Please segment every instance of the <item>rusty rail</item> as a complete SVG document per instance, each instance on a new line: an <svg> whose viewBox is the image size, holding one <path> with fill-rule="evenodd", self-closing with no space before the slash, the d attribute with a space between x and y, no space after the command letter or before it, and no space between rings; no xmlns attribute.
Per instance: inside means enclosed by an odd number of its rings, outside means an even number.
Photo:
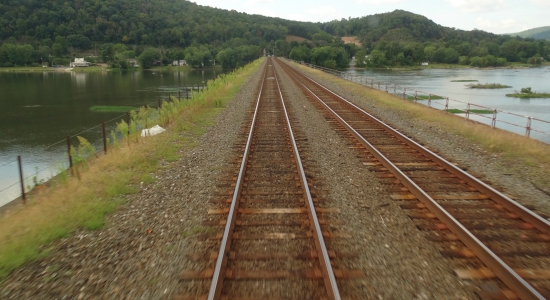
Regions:
<svg viewBox="0 0 550 300"><path fill-rule="evenodd" d="M517 214L525 221L531 224L543 233L550 234L550 223L501 193L450 163L436 154L415 142L342 97L336 94L312 79L285 66L286 71L292 75L305 92L309 94L323 107L367 149L387 169L419 200L463 242L484 263L510 288L522 299L545 299L542 295L484 244L440 204L420 187L356 130L321 98L330 96L331 100L335 101L339 100L352 110L369 119L391 136L427 157L447 171L464 181L506 208ZM323 92L322 96L318 91L314 91L307 86L313 86ZM308 84L303 83L306 80Z"/></svg>
<svg viewBox="0 0 550 300"><path fill-rule="evenodd" d="M268 65L273 61L269 59L264 72L259 94L256 103L253 117L238 175L232 198L219 252L217 258L211 283L209 292L207 299L212 300L221 298L225 270L227 266L231 243L232 236L235 226L241 191L243 185L244 175L246 169L255 130L261 100L264 90L264 85L266 78ZM307 181L293 133L289 117L286 109L276 73L275 72L274 78L276 82L279 98L281 102L285 117L285 126L292 144L292 149L298 168L299 177L306 199L306 207L311 226L314 230L313 236L323 277L328 298L336 300L341 299L335 277L331 265L329 256L325 244Z"/></svg>

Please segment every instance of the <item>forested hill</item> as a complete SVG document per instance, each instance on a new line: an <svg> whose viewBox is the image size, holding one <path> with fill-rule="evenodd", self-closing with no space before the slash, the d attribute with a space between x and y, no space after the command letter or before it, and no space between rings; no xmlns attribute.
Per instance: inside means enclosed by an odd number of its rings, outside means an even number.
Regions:
<svg viewBox="0 0 550 300"><path fill-rule="evenodd" d="M165 64L184 59L194 67L209 66L215 61L230 69L260 56L263 50L328 67L347 67L351 56L365 57L368 53L369 59L359 61L359 67L364 63L373 67L393 65L414 65L424 61L469 64L476 66L495 66L517 61L539 63L542 57L550 59L550 42L498 35L477 30L465 31L441 26L423 16L400 10L358 18L337 20L325 23L300 22L248 14L202 6L183 0L0 0L0 66L26 65L44 63L66 65L71 58L86 56L87 60L108 62L115 67L128 67L128 58L139 58L145 68L160 60ZM345 44L340 40L344 36L357 36L363 46ZM303 43L285 41L289 34L307 39Z"/></svg>
<svg viewBox="0 0 550 300"><path fill-rule="evenodd" d="M322 24L322 29L328 33L338 36L357 36L364 46L371 48L380 41L411 42L431 42L439 40L446 41L450 41L454 39L461 41L477 42L484 39L494 39L499 37L494 34L478 30L472 31L464 31L439 25L424 16L401 10L396 10L392 12L372 15L359 18L336 20Z"/></svg>
<svg viewBox="0 0 550 300"><path fill-rule="evenodd" d="M46 43L48 39L54 41L57 36L66 37L70 46L82 49L89 49L94 42L103 43L124 43L130 45L173 46L186 47L194 43L219 45L233 38L244 38L257 45L262 39L266 41L284 39L287 34L307 37L320 30L316 24L311 23L291 21L218 9L199 5L183 0L10 0L1 0L0 5L0 41L12 40L29 44Z"/></svg>
<svg viewBox="0 0 550 300"><path fill-rule="evenodd" d="M511 34L507 34L507 35L514 36L519 36L524 38L543 39L550 40L550 26L546 26L542 27L534 28L528 30L522 31L518 33Z"/></svg>

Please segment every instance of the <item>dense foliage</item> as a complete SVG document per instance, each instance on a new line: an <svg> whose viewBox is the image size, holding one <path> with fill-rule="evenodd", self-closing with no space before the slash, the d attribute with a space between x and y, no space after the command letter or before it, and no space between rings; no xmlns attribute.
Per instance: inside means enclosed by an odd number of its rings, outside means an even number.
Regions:
<svg viewBox="0 0 550 300"><path fill-rule="evenodd" d="M207 67L217 62L225 68L238 67L262 55L264 48L268 54L274 54L329 67L343 68L348 66L351 57L357 56L357 66L381 67L391 65L415 65L425 61L454 64L467 64L480 67L505 65L509 62L521 62L537 64L550 59L550 41L528 39L493 34L477 30L469 32L441 26L422 16L399 10L360 18L337 20L325 23L299 22L248 14L202 6L183 0L47 0L0 0L0 66L15 66L45 63L54 64L67 64L73 57L86 57L88 61L110 62L113 66L128 67L128 59L138 59L145 68L159 61L168 65L174 60L186 60L192 67ZM344 36L357 36L363 46L359 47L352 44L345 44L340 40ZM306 39L300 43L295 41L287 42L287 35Z"/></svg>
<svg viewBox="0 0 550 300"><path fill-rule="evenodd" d="M425 17L400 10L394 12L374 15L358 18L337 20L322 24L322 29L330 34L340 36L357 36L369 55L367 59L361 60L365 55L357 56L360 65L364 63L373 67L378 67L392 65L414 65L426 61L436 63L461 64L479 67L496 66L502 66L510 62L518 62L540 64L541 58L550 61L550 41L527 39L502 35L498 35L478 30L468 31L458 30L438 25Z"/></svg>
<svg viewBox="0 0 550 300"><path fill-rule="evenodd" d="M542 27L534 28L516 33L511 34L507 34L507 35L514 36L519 36L523 38L543 39L550 40L550 26L546 26Z"/></svg>

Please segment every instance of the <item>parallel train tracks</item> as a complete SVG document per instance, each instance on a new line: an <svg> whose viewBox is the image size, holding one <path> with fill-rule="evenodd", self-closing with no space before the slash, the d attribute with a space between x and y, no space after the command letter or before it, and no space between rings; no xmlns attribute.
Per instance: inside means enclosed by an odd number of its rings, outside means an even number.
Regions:
<svg viewBox="0 0 550 300"><path fill-rule="evenodd" d="M231 194L230 207L209 211L226 217L215 224L224 226L219 253L209 256L215 263L214 268L196 272L183 272L182 279L211 279L209 293L197 299L341 299L336 278L357 278L365 275L360 271L338 270L330 258L340 255L326 249L323 236L331 237L320 228L331 219L318 218L316 214L336 212L336 209L314 207L320 201L311 196L308 179L305 173L275 70L276 65L290 76L339 133L349 139L366 169L375 173L393 199L400 201L419 229L427 233L427 238L438 243L444 255L450 258L456 273L460 278L485 280L477 294L484 299L550 299L550 223L546 220L397 131L350 102L276 59L268 59L247 138Z"/></svg>
<svg viewBox="0 0 550 300"><path fill-rule="evenodd" d="M218 222L224 226L220 249L216 257L215 267L201 272L183 272L182 279L212 279L208 294L198 299L341 299L336 279L362 276L362 271L333 270L330 259L336 253L327 251L323 235L331 235L321 230L321 225L328 223L327 219L319 219L316 214L338 212L330 208L316 208L305 172L278 80L270 58L266 65L248 136L230 202L230 208L209 210L211 214L220 214L228 217Z"/></svg>
<svg viewBox="0 0 550 300"><path fill-rule="evenodd" d="M550 298L550 224L547 220L527 209L503 194L472 176L374 117L362 109L283 63L279 63L308 97L325 115L337 130L345 132L346 136L354 141L366 167L377 175L395 200L407 201L401 208L413 210L409 217L414 219L418 227L429 232L428 238L440 242L444 255L457 259L467 259L470 269L455 270L458 276L469 279L501 279L478 293L482 298L495 299L541 299Z"/></svg>

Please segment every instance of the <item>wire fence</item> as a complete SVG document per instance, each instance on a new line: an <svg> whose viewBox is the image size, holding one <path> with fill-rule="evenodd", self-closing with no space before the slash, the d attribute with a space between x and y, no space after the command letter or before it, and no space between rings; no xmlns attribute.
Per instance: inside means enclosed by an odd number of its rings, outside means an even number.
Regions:
<svg viewBox="0 0 550 300"><path fill-rule="evenodd" d="M310 64L296 61L295 62L342 78L371 88L387 92L395 95L427 106L436 109L442 110L459 115L466 119L482 123L490 126L493 128L499 128L550 143L550 121L538 118L490 107L483 106L475 103L463 101L414 89L410 87L406 87L358 74L352 74Z"/></svg>
<svg viewBox="0 0 550 300"><path fill-rule="evenodd" d="M177 95L169 94L145 105L146 113L145 122L137 122L136 111L129 111L94 126L85 129L66 138L52 143L42 148L43 152L51 152L51 159L39 161L19 156L9 161L0 163L0 174L19 174L18 178L12 175L7 181L0 182L0 206L21 198L25 204L27 194L56 176L69 170L73 165L75 158L80 161L106 154L110 147L123 139L127 135L120 130L120 124L125 123L129 134L131 129L135 133L154 125L161 118L160 109L164 105L168 104L173 100L192 100L194 96L207 88L205 83L181 87L170 91L177 92ZM29 172L27 165L35 165L34 171ZM82 151L83 141L88 151ZM33 163L24 163L28 159Z"/></svg>

